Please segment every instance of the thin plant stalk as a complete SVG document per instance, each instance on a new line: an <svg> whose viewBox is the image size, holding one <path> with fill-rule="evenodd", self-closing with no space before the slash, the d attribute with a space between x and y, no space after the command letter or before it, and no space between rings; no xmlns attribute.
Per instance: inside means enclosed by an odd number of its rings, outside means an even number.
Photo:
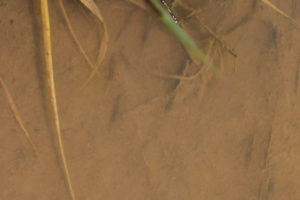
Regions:
<svg viewBox="0 0 300 200"><path fill-rule="evenodd" d="M107 52L108 44L108 33L106 24L100 10L94 1L95 0L79 0L97 19L97 20L102 27L102 32L101 43L99 49L96 63L94 68L89 76L87 80L84 84L83 87L87 85L92 78L93 78L97 71L99 67L103 62L104 59Z"/></svg>
<svg viewBox="0 0 300 200"><path fill-rule="evenodd" d="M102 32L103 34L101 38L101 44L100 42L97 58L95 63L91 61L91 60L82 46L74 30L66 11L63 2L63 0L58 0L63 16L66 22L68 28L75 42L81 53L92 70L92 71L88 78L83 86L87 85L88 83L94 76L96 74L99 67L102 63L105 57L107 50L108 36L106 24L100 11L96 4L93 0L79 0L79 2L85 6L96 18L98 23L99 23L102 28Z"/></svg>
<svg viewBox="0 0 300 200"><path fill-rule="evenodd" d="M60 125L56 97L55 86L53 68L52 54L51 43L50 24L49 13L48 4L48 0L41 0L41 13L42 17L43 37L43 52L45 57L45 61L47 76L47 81L49 86L50 92L50 100L53 113L53 119L55 124L55 128L57 136L59 146L59 150L65 174L67 181L67 183L72 200L75 200L74 190L73 189L69 171L66 160L64 151L64 147L63 145Z"/></svg>
<svg viewBox="0 0 300 200"><path fill-rule="evenodd" d="M211 66L202 50L199 49L196 44L186 32L181 28L179 24L176 23L170 15L162 6L157 0L149 0L157 11L158 11L160 15L160 19L162 22L173 34L185 47L188 51L195 55L197 59L204 63L207 66Z"/></svg>
<svg viewBox="0 0 300 200"><path fill-rule="evenodd" d="M283 11L277 7L272 3L268 0L262 0L263 4L264 3L271 8L281 15L292 21L295 25L299 26L298 23L294 20L296 19L294 19Z"/></svg>
<svg viewBox="0 0 300 200"><path fill-rule="evenodd" d="M38 152L36 145L33 142L29 134L29 133L25 127L25 126L17 108L16 104L15 104L13 99L10 93L8 88L2 78L0 76L0 82L2 86L7 97L10 108L11 109L13 113L15 118L23 131L28 141L31 145L36 153Z"/></svg>
<svg viewBox="0 0 300 200"><path fill-rule="evenodd" d="M64 18L66 22L68 28L75 42L81 53L91 69L95 68L95 66L94 64L89 57L86 52L83 48L75 32L68 16L66 11L62 0L59 0L58 2Z"/></svg>

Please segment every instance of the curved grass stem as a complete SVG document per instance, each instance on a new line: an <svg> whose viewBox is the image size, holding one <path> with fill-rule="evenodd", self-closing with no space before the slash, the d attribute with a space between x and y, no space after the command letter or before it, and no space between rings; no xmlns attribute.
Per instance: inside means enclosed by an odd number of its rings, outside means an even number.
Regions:
<svg viewBox="0 0 300 200"><path fill-rule="evenodd" d="M36 145L33 142L29 134L29 133L25 127L25 126L17 108L16 104L15 104L13 99L10 93L8 88L5 83L3 79L0 76L0 82L3 88L8 100L9 105L13 113L15 118L23 131L28 141L31 145L36 153L38 152Z"/></svg>
<svg viewBox="0 0 300 200"><path fill-rule="evenodd" d="M72 200L75 200L75 196L71 180L70 175L65 156L64 148L62 140L61 130L60 125L57 105L54 76L53 69L52 52L51 43L50 24L48 4L48 0L41 0L41 9L43 33L43 52L45 57L45 61L47 76L47 81L50 91L50 96L51 106L53 114L53 118L55 126L55 130L57 135L59 150L63 166L64 171L67 181L67 183Z"/></svg>

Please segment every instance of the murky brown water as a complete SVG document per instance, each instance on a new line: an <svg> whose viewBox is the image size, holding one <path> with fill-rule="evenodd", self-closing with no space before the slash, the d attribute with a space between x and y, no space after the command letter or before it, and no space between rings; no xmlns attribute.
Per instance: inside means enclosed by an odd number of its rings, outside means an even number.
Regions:
<svg viewBox="0 0 300 200"><path fill-rule="evenodd" d="M299 199L300 153L299 119L300 113L298 78L299 74L300 36L296 26L270 8L253 0L243 1L234 0L224 1L175 1L174 11L180 19L191 13L190 7L202 12L199 16L204 23L224 39L236 51L238 69L234 74L233 57L218 45L214 46L216 63L224 63L224 71L215 77L208 73L191 81L179 81L152 75L151 71L172 74L194 74L195 66L185 70L188 55L174 37L162 25L152 11L145 11L123 0L96 0L108 26L109 39L108 54L94 79L83 90L79 89L90 74L90 70L71 37L56 1L50 1L54 67L58 104L66 155L77 199L90 200L148 199L163 200L203 199L207 200L222 199L268 200ZM49 199L53 200L70 199L57 148L56 137L51 128L52 124L47 107L49 103L45 82L44 67L41 61L39 8L36 0L0 0L0 74L10 90L26 126L39 150L36 156L9 108L4 90L0 87L0 199ZM74 1L64 1L75 30L84 47L92 58L96 57L99 40L97 25L89 13ZM187 20L184 26L202 48L207 49L212 39L194 17ZM299 21L300 0L273 0L274 4Z"/></svg>

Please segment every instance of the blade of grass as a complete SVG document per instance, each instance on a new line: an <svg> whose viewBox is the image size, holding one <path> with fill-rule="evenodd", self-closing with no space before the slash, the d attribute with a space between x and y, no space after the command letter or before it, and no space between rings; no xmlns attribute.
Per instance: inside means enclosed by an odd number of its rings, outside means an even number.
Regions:
<svg viewBox="0 0 300 200"><path fill-rule="evenodd" d="M199 60L207 66L211 66L203 52L199 49L195 43L187 33L176 23L174 21L169 14L162 6L157 0L149 0L157 11L158 11L160 15L160 19L162 22L173 34L185 47L188 51L195 55L198 60Z"/></svg>
<svg viewBox="0 0 300 200"><path fill-rule="evenodd" d="M194 74L189 76L185 75L179 75L171 74L167 74L155 71L149 71L149 73L165 78L173 79L178 80L193 80L202 74L202 72L206 71L207 70L207 66L204 66L195 73ZM209 44L206 52L206 56L207 60L212 60L211 57L212 50L215 43L215 39L213 39ZM189 64L185 66L185 70L186 69L192 64L188 63ZM198 64L193 61L196 65Z"/></svg>
<svg viewBox="0 0 300 200"><path fill-rule="evenodd" d="M281 15L287 18L292 21L292 22L298 26L298 24L293 18L288 15L283 11L278 8L272 3L268 0L262 0L263 4L264 3L271 8Z"/></svg>
<svg viewBox="0 0 300 200"><path fill-rule="evenodd" d="M95 66L93 62L91 60L82 46L75 32L68 16L63 3L63 0L59 0L59 5L65 20L68 28L75 42L81 53L92 70Z"/></svg>
<svg viewBox="0 0 300 200"><path fill-rule="evenodd" d="M50 21L49 17L48 0L41 0L41 13L42 17L43 37L43 51L45 57L45 61L47 76L47 80L50 91L50 99L53 115L53 119L55 124L55 128L57 136L59 146L59 150L65 174L67 181L67 183L72 200L75 200L74 190L73 189L69 171L66 160L64 151L64 147L63 145L60 125L56 97L55 86L53 68L52 53L51 44Z"/></svg>
<svg viewBox="0 0 300 200"><path fill-rule="evenodd" d="M22 120L16 105L10 93L8 88L2 78L0 76L0 82L5 93L7 97L10 108L11 109L13 113L15 118L23 131L28 141L31 145L35 152L36 153L38 152L37 148L33 142L30 135L29 134L27 130L24 125L23 120Z"/></svg>
<svg viewBox="0 0 300 200"><path fill-rule="evenodd" d="M101 42L97 59L95 66L87 80L85 84L83 85L85 85L93 78L97 71L99 67L103 61L107 51L108 36L107 27L102 15L98 7L93 0L80 0L81 3L96 17L98 21L102 26L102 30L103 34Z"/></svg>
<svg viewBox="0 0 300 200"><path fill-rule="evenodd" d="M96 18L99 23L102 27L103 36L102 37L100 42L99 49L97 56L97 59L95 63L91 61L91 60L82 46L74 30L66 11L63 2L63 0L59 0L59 4L68 28L75 42L81 53L92 70L92 71L85 83L84 86L93 78L97 71L99 67L103 61L106 54L107 50L108 37L107 28L102 15L99 9L93 0L79 0Z"/></svg>

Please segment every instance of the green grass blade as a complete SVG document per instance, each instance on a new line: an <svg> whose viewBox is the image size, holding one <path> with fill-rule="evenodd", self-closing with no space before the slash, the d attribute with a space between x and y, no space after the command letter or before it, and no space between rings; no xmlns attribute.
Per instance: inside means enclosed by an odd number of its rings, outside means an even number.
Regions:
<svg viewBox="0 0 300 200"><path fill-rule="evenodd" d="M171 16L169 14L162 6L159 2L158 0L150 0L150 1L155 8L160 14L160 18L163 23L173 34L185 47L188 50L194 54L199 60L205 64L205 65L210 66L210 64L207 60L205 55L202 50L199 49L196 44L192 39L179 25L180 24L175 23Z"/></svg>

